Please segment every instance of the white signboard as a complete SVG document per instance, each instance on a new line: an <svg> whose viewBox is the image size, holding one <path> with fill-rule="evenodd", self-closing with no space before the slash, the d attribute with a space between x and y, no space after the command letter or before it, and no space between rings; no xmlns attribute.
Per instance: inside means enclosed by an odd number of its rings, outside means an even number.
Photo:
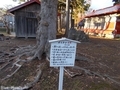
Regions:
<svg viewBox="0 0 120 90"><path fill-rule="evenodd" d="M62 38L60 39L52 40L48 41L51 43L50 58L50 66L53 67L60 67L59 80L59 89L57 90L64 90L62 89L63 83L64 68L65 65L65 67L70 66L74 66L75 61L76 47L76 43L80 43L80 42L72 40L66 38Z"/></svg>
<svg viewBox="0 0 120 90"><path fill-rule="evenodd" d="M52 67L59 66L74 66L75 59L76 49L76 42L74 42L67 40L62 40L58 41L51 43L50 58L50 66L54 66Z"/></svg>

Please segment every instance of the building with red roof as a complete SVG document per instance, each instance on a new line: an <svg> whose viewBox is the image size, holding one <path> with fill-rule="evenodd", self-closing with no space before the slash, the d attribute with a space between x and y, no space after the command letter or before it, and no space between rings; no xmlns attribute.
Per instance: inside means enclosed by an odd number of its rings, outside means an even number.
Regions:
<svg viewBox="0 0 120 90"><path fill-rule="evenodd" d="M119 4L109 7L97 10L94 11L89 13L85 16L85 21L86 19L84 30L87 34L91 34L98 35L110 38L119 37L120 37L120 4Z"/></svg>

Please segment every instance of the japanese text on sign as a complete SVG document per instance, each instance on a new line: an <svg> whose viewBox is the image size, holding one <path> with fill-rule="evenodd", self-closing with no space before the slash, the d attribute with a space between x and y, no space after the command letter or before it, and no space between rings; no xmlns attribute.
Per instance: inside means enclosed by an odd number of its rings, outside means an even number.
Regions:
<svg viewBox="0 0 120 90"><path fill-rule="evenodd" d="M50 59L50 66L74 66L75 55L76 51L76 43L69 41L63 40L65 41L60 41L52 43L51 45L51 49L50 54L51 52Z"/></svg>

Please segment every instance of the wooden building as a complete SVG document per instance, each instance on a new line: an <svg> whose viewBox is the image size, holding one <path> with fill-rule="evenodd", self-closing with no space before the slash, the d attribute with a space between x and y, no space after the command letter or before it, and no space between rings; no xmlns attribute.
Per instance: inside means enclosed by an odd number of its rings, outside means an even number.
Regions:
<svg viewBox="0 0 120 90"><path fill-rule="evenodd" d="M36 15L37 12L40 12L40 1L38 0L31 0L29 1L24 3L8 10L8 12L9 12L15 15L15 29L16 37L27 37L25 38L30 37L34 37L36 36L36 32L38 24L38 21Z"/></svg>
<svg viewBox="0 0 120 90"><path fill-rule="evenodd" d="M101 36L105 37L110 38L120 37L120 4L113 6L97 10L90 13L85 16L85 20L87 21L85 21L84 32L88 34L92 34Z"/></svg>

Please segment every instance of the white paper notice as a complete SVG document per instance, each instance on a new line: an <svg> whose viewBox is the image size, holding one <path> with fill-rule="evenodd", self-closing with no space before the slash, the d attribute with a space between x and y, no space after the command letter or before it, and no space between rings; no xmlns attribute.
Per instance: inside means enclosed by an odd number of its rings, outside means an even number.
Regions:
<svg viewBox="0 0 120 90"><path fill-rule="evenodd" d="M76 49L76 43L71 41L63 40L64 41L60 41L51 43L50 58L50 66L56 67L55 66L57 67L60 66L74 66L75 59Z"/></svg>

